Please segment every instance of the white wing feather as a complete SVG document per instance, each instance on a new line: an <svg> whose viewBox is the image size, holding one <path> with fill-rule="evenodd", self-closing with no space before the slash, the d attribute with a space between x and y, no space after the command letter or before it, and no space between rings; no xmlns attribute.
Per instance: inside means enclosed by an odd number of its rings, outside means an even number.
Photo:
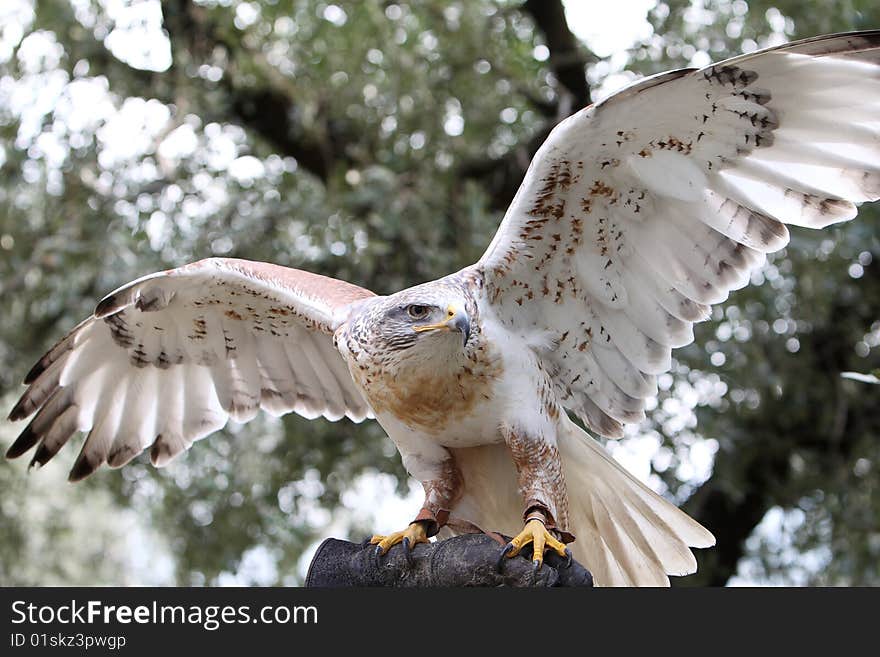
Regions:
<svg viewBox="0 0 880 657"><path fill-rule="evenodd" d="M647 79L559 123L538 152L491 245L477 265L485 276L488 309L528 340L531 333L556 336L556 347L541 352L547 371L553 373L558 398L593 430L608 437L622 436L622 423L640 418L645 398L654 392L650 376L669 370L672 349L693 342L692 323L707 318L710 305L726 300L730 292L748 284L751 272L763 265L766 255L787 245L787 224L818 228L855 217L856 204L880 198L880 31L820 37L736 58L698 70L676 71ZM591 352L599 368L587 367L586 352Z"/></svg>
<svg viewBox="0 0 880 657"><path fill-rule="evenodd" d="M211 259L144 277L117 290L102 301L91 318L84 321L45 355L26 378L29 387L10 414L13 421L37 413L6 455L16 457L38 445L32 462L43 465L78 431L89 432L70 475L73 480L84 478L105 462L119 468L149 446L153 463L161 466L205 436L223 427L229 418L245 423L262 408L276 415L293 411L310 418L322 416L334 421L346 416L357 422L373 415L332 343L332 333L345 318L350 304L373 295L368 291L340 281L277 266L232 259Z"/></svg>
<svg viewBox="0 0 880 657"><path fill-rule="evenodd" d="M731 291L745 286L768 254L788 244L788 224L818 228L855 217L858 203L880 198L880 31L820 37L737 58L699 70L676 71L646 79L599 104L580 111L556 127L537 154L490 247L476 266L485 282L481 311L531 344L553 382L558 401L594 431L609 438L622 436L624 423L642 420L646 398L656 393L655 376L669 369L672 349L693 342L692 324L709 317L710 305L724 301ZM683 575L697 570L689 547L709 547L715 540L707 530L637 481L567 417L561 417L556 433L568 491L570 529L577 537L571 548L601 585L668 585L667 574ZM455 512L485 526L516 530L520 504L511 467L493 446L459 451L456 455L470 485Z"/></svg>

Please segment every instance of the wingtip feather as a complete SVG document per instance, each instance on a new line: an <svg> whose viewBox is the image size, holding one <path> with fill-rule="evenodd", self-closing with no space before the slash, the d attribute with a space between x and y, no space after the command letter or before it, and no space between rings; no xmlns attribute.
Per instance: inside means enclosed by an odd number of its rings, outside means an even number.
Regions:
<svg viewBox="0 0 880 657"><path fill-rule="evenodd" d="M98 303L94 311L94 317L100 319L115 313L122 309L125 304L120 302L118 294L114 293L107 296Z"/></svg>
<svg viewBox="0 0 880 657"><path fill-rule="evenodd" d="M42 467L53 457L55 452L51 451L43 442L38 447L29 465L29 469L35 466Z"/></svg>
<svg viewBox="0 0 880 657"><path fill-rule="evenodd" d="M15 405L8 414L7 419L8 421L13 422L22 420L29 416L34 410L28 411L25 408L25 397L23 396Z"/></svg>
<svg viewBox="0 0 880 657"><path fill-rule="evenodd" d="M21 456L32 448L39 439L39 435L36 434L29 424L21 433L11 446L6 450L5 457L8 459L14 459Z"/></svg>
<svg viewBox="0 0 880 657"><path fill-rule="evenodd" d="M79 455L68 475L68 481L74 483L83 480L95 472L101 464L101 462L94 462L87 453L83 451Z"/></svg>
<svg viewBox="0 0 880 657"><path fill-rule="evenodd" d="M46 356L44 356L38 361L32 367L25 376L23 381L25 385L29 385L35 381L47 368L50 363L49 362Z"/></svg>

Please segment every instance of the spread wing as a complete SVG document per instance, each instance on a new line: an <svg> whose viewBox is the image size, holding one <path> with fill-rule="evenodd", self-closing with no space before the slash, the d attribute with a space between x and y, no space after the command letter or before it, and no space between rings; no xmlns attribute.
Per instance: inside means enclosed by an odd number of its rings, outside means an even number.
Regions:
<svg viewBox="0 0 880 657"><path fill-rule="evenodd" d="M676 71L646 79L594 106L588 107L558 125L536 155L490 247L476 266L483 271L488 302L504 324L535 344L561 402L600 435L619 437L623 424L644 418L644 398L656 393L655 376L671 367L671 350L693 342L692 324L709 316L710 307L750 281L750 273L764 263L765 255L788 244L788 224L817 228L854 218L857 203L880 198L880 30L820 37L738 57L705 68Z"/></svg>
<svg viewBox="0 0 880 657"><path fill-rule="evenodd" d="M311 419L320 416L334 421L346 416L359 423L372 413L350 376L346 365L332 343L332 332L346 319L352 303L374 295L365 289L338 280L270 264L231 259L210 259L140 278L105 297L92 316L78 325L37 363L26 377L27 390L9 415L12 421L37 413L8 451L6 457L18 457L39 443L32 463L46 464L76 431L89 431L69 478L75 481L89 475L104 462L118 468L149 446L153 464L161 466L202 437L222 428L230 417L241 423L252 419L261 407L276 416L292 411Z"/></svg>

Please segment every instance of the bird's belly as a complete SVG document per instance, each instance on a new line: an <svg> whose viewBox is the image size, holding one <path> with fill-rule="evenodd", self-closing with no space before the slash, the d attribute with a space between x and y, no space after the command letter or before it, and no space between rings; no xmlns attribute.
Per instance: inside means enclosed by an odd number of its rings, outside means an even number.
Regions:
<svg viewBox="0 0 880 657"><path fill-rule="evenodd" d="M434 438L437 443L445 447L452 448L474 447L504 441L499 429L500 425L500 419L492 410L490 405L486 404L487 408L483 409L484 413L477 413L473 416L459 419Z"/></svg>
<svg viewBox="0 0 880 657"><path fill-rule="evenodd" d="M491 403L487 401L482 404L478 404L466 415L451 413L446 423L434 422L427 426L412 418L403 419L390 412L376 411L376 419L396 444L399 438L406 440L417 434L426 440L445 447L454 448L474 447L503 441L499 428L500 424L499 417Z"/></svg>

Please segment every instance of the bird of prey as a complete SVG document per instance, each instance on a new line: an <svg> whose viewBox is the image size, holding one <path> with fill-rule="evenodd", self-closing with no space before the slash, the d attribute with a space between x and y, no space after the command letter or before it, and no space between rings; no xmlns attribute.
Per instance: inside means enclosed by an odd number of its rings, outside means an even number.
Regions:
<svg viewBox="0 0 880 657"><path fill-rule="evenodd" d="M43 466L77 431L88 432L69 478L80 481L104 463L118 468L147 448L158 467L232 420L245 423L260 411L356 421L375 417L399 450L406 470L424 486L424 504L405 530L372 538L380 553L401 542L406 550L438 533L496 530L515 537L499 553L510 558L530 544L539 569L546 550L573 555L591 570L599 585L669 585L668 577L696 571L692 548L713 546L713 534L627 473L573 418L599 437L620 438L625 424L643 420L646 399L656 394L656 376L670 369L672 350L693 342L693 324L704 319L790 238L786 223L815 229L854 218L858 203L880 198L880 30L810 38L697 69L676 70L644 79L559 123L537 153L491 244L478 262L451 275L385 296L339 280L265 263L213 258L146 276L117 289L39 361L26 376L27 389L9 416L13 421L35 415L6 454L14 459L36 446L33 462Z"/></svg>

